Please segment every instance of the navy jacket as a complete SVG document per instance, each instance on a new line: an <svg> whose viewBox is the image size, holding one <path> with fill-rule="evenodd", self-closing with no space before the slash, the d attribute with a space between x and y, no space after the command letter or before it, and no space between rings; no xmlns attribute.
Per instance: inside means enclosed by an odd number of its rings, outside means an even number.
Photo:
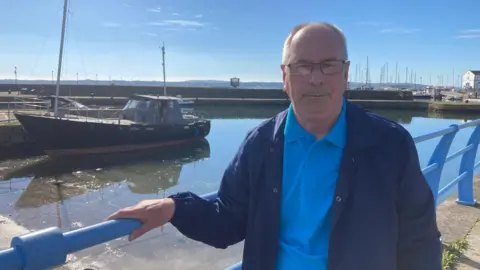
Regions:
<svg viewBox="0 0 480 270"><path fill-rule="evenodd" d="M332 210L331 231L328 264L328 270L441 270L442 247L436 221L434 197L421 171L414 141L408 131L398 124L362 109L347 101L347 141L342 160ZM275 117L264 122L249 132L224 174L218 193L219 198L213 202L209 202L190 192L181 193L170 196L175 200L176 210L171 222L185 236L218 248L225 248L244 240L243 270L276 270L282 185L282 170L285 122L287 109Z"/></svg>

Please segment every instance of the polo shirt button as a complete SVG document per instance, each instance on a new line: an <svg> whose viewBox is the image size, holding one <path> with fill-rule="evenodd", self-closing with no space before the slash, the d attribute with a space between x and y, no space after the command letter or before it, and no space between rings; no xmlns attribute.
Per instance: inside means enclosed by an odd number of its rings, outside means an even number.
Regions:
<svg viewBox="0 0 480 270"><path fill-rule="evenodd" d="M273 192L276 193L278 192L278 189L277 188L273 188Z"/></svg>
<svg viewBox="0 0 480 270"><path fill-rule="evenodd" d="M339 196L335 196L337 197L335 198L336 202L341 202L342 200L343 199Z"/></svg>
<svg viewBox="0 0 480 270"><path fill-rule="evenodd" d="M274 153L272 152L274 152L274 148L270 148L270 152Z"/></svg>

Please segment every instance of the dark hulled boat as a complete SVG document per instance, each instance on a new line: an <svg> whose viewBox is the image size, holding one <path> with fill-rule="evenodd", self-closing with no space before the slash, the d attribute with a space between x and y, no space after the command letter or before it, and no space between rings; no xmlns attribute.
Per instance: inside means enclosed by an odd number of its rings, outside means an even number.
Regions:
<svg viewBox="0 0 480 270"><path fill-rule="evenodd" d="M182 114L179 102L182 100L176 97L137 95L130 99L121 112L121 116L117 119L94 118L69 114L68 110L59 112L56 117L50 113L43 115L15 112L15 116L24 128L28 135L32 137L47 154L53 157L67 155L90 154L131 151L191 142L206 137L210 131L210 120L201 119L193 115Z"/></svg>

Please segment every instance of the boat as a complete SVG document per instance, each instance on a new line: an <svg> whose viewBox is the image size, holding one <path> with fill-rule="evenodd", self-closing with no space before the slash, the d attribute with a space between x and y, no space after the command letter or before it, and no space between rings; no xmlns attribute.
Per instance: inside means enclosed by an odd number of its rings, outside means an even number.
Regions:
<svg viewBox="0 0 480 270"><path fill-rule="evenodd" d="M186 100L182 99L182 96L180 95L175 96L180 99L181 99L180 104L181 108L193 108L194 104L194 101L190 100Z"/></svg>
<svg viewBox="0 0 480 270"><path fill-rule="evenodd" d="M181 108L181 111L184 113L190 113L194 112L194 101L188 100L183 99L181 95L176 95L176 97L180 99L179 103Z"/></svg>
<svg viewBox="0 0 480 270"><path fill-rule="evenodd" d="M42 114L18 111L14 111L15 116L29 136L51 157L67 156L87 154L97 154L157 148L162 146L182 144L205 138L210 133L210 121L196 116L192 114L182 113L180 104L182 100L176 97L167 96L165 74L165 45L161 46L163 62L164 96L135 95L130 99L122 110L120 117L91 117L91 114L85 115L73 114L77 112L86 110L75 110L61 107L62 101L59 95L64 43L66 18L68 7L68 0L64 0L61 34L55 95L53 101L53 113L49 110Z"/></svg>
<svg viewBox="0 0 480 270"><path fill-rule="evenodd" d="M15 116L29 136L51 157L132 151L186 143L205 138L210 133L210 120L201 118L192 114L182 113L179 102L182 100L176 97L166 96L134 95L127 103L117 118L101 118L89 117L81 115L69 114L70 110L60 110L53 114L49 112L40 115L26 112L14 112Z"/></svg>

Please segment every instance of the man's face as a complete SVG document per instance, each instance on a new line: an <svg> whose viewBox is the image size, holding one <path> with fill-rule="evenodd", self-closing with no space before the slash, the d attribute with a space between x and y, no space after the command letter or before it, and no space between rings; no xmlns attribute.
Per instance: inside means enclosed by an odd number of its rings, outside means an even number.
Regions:
<svg viewBox="0 0 480 270"><path fill-rule="evenodd" d="M282 65L284 89L289 96L296 113L301 118L306 121L315 121L315 119L324 119L329 116L339 112L341 108L343 95L347 86L348 76L349 62L345 63L345 52L341 39L337 33L327 27L319 26L310 26L299 31L292 40L290 48L290 56L286 65Z"/></svg>

